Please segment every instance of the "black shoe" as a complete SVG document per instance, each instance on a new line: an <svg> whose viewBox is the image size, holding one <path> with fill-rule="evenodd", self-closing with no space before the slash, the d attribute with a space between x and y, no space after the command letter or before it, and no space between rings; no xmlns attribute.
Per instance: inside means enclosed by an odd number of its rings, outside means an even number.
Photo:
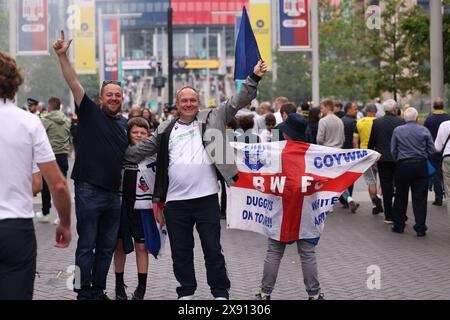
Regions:
<svg viewBox="0 0 450 320"><path fill-rule="evenodd" d="M126 290L124 290L128 287L125 285L121 286L116 286L115 293L115 300L128 300L127 293L126 295Z"/></svg>
<svg viewBox="0 0 450 320"><path fill-rule="evenodd" d="M93 299L95 300L112 300L105 294L107 293L102 293L100 294Z"/></svg>
<svg viewBox="0 0 450 320"><path fill-rule="evenodd" d="M442 199L436 199L432 204L436 206L442 206L443 202Z"/></svg>
<svg viewBox="0 0 450 320"><path fill-rule="evenodd" d="M139 287L138 286L132 295L132 298L130 299L135 300L143 300L143 299L145 295L145 289L143 289Z"/></svg>
<svg viewBox="0 0 450 320"><path fill-rule="evenodd" d="M400 228L395 226L393 226L391 230L393 231L391 232L400 233L404 233L404 228Z"/></svg>
<svg viewBox="0 0 450 320"><path fill-rule="evenodd" d="M373 196L375 197L372 197L372 201L376 207L375 207L372 211L372 215L373 214L383 213L384 211L383 212L382 200L377 196ZM376 209L376 213L375 212L375 210L374 209Z"/></svg>
<svg viewBox="0 0 450 320"><path fill-rule="evenodd" d="M426 236L426 231L418 231L417 233L417 237L422 237Z"/></svg>
<svg viewBox="0 0 450 320"><path fill-rule="evenodd" d="M381 212L383 211L380 211L378 207L373 207L372 209L372 213L373 215L377 215Z"/></svg>

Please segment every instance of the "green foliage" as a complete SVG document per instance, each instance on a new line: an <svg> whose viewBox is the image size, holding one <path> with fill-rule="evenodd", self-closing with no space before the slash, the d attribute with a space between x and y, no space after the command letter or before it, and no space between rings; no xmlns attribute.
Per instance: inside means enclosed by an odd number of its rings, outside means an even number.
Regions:
<svg viewBox="0 0 450 320"><path fill-rule="evenodd" d="M71 97L69 88L62 75L58 58L52 51L50 56L21 56L17 57L17 61L24 75L25 81L21 87L18 94L18 100L19 104L25 105L27 97L32 97L39 101L46 103L51 96L59 97L64 105L69 106ZM99 93L99 78L97 74L94 75L83 75L78 77L86 92L94 101L98 101Z"/></svg>
<svg viewBox="0 0 450 320"><path fill-rule="evenodd" d="M25 80L18 93L18 103L25 105L27 97L32 97L37 100L46 103L51 96L59 97L64 105L69 105L69 91L60 69L60 65L58 59L54 53L48 56L17 56L17 62L22 71Z"/></svg>
<svg viewBox="0 0 450 320"><path fill-rule="evenodd" d="M376 76L376 89L381 92L386 91L391 92L395 100L399 94L404 95L417 91L424 93L429 90L429 41L428 44L429 34L428 18L417 6L407 9L404 2L400 0L386 0L384 3L384 8L381 13L381 30L369 31L367 39L368 47L373 58L378 64L378 72Z"/></svg>
<svg viewBox="0 0 450 320"><path fill-rule="evenodd" d="M365 44L366 34L366 29L364 15L364 11L354 7L353 1L342 1L339 8L332 6L329 2L323 1L321 5L322 20L320 26L319 35L320 57L320 89L322 97L332 97L340 99L348 99L358 101L366 101L375 97L378 93L374 84L376 73L376 69L369 57L369 52Z"/></svg>
<svg viewBox="0 0 450 320"><path fill-rule="evenodd" d="M0 31L1 29L0 36L0 50L5 52L9 52L9 21L8 17L7 12L1 11L0 14Z"/></svg>
<svg viewBox="0 0 450 320"><path fill-rule="evenodd" d="M98 74L94 74L90 75L81 75L79 76L79 80L85 90L86 93L93 101L98 102L99 100L100 81L99 76Z"/></svg>
<svg viewBox="0 0 450 320"><path fill-rule="evenodd" d="M275 59L278 61L277 80L274 84L272 81L272 74L270 73L265 76L261 83L258 95L258 99L263 100L272 100L280 96L286 96L292 101L298 104L302 102L311 100L311 64L310 59L307 54L296 52L274 52Z"/></svg>

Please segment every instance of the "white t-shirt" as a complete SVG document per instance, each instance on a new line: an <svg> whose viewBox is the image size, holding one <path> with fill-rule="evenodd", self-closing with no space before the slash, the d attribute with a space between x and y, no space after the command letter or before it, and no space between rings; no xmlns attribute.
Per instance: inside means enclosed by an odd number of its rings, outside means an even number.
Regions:
<svg viewBox="0 0 450 320"><path fill-rule="evenodd" d="M0 219L30 218L34 218L33 207L32 182L33 162L38 164L45 163L55 160L55 157L49 142L44 128L39 118L34 115L19 108L8 99L5 104L4 99L0 99L0 214Z"/></svg>
<svg viewBox="0 0 450 320"><path fill-rule="evenodd" d="M188 125L176 123L170 135L169 146L169 164L168 173L169 181L168 192L166 202L178 200L186 200L198 198L218 193L218 184L216 170L205 150L203 145L198 122L195 121Z"/></svg>

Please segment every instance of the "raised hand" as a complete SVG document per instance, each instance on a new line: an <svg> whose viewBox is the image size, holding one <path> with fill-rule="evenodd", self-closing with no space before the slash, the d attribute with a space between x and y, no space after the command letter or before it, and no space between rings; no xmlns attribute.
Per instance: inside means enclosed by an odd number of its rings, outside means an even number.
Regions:
<svg viewBox="0 0 450 320"><path fill-rule="evenodd" d="M265 62L261 59L262 60L259 60L253 71L257 76L262 77L264 76L267 70L267 66Z"/></svg>
<svg viewBox="0 0 450 320"><path fill-rule="evenodd" d="M67 42L65 39L65 35L63 30L62 29L60 33L60 37L58 40L54 41L53 46L55 53L59 56L65 54L68 50L72 42L72 40L71 40Z"/></svg>

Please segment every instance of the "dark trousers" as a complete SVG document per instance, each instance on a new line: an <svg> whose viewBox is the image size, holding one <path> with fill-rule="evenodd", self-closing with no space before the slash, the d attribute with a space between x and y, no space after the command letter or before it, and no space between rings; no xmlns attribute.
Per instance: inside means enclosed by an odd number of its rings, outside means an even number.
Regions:
<svg viewBox="0 0 450 320"><path fill-rule="evenodd" d="M395 172L396 166L395 162L385 161L379 161L377 164L382 192L383 194L383 199L385 218L392 219L392 214L393 206L392 202L394 194L395 176Z"/></svg>
<svg viewBox="0 0 450 320"><path fill-rule="evenodd" d="M397 163L395 175L395 184L396 188L394 204L393 219L394 227L401 229L403 229L405 225L409 190L411 187L413 209L415 220L414 230L417 232L428 230L425 224L427 209L427 198L428 190L427 186L428 182L427 164L426 160L405 160Z"/></svg>
<svg viewBox="0 0 450 320"><path fill-rule="evenodd" d="M44 215L48 215L50 213L51 203L51 195L47 184L44 178L43 180L43 184L41 193L42 201L42 211ZM57 163L61 171L65 178L67 176L68 168L69 168L68 161L68 154L58 154L56 155L55 155Z"/></svg>
<svg viewBox="0 0 450 320"><path fill-rule="evenodd" d="M221 217L226 217L227 201L227 195L226 184L224 180L220 180L221 188L221 194L220 209L220 213Z"/></svg>
<svg viewBox="0 0 450 320"><path fill-rule="evenodd" d="M78 299L94 299L103 293L106 286L106 281L117 239L120 222L120 197L118 193L105 190L85 182L75 181L75 207L76 211L78 240L75 256L75 262L80 271L80 282L81 288L74 288L78 294Z"/></svg>
<svg viewBox="0 0 450 320"><path fill-rule="evenodd" d="M436 171L432 178L433 183L433 187L435 195L435 200L441 200L442 202L444 191L443 179L442 166L442 158L435 156L432 162L433 164L436 169Z"/></svg>
<svg viewBox="0 0 450 320"><path fill-rule="evenodd" d="M221 229L219 216L220 212L218 201L218 194L190 200L172 201L168 202L164 211L171 247L174 272L176 278L180 285L177 289L177 293L179 297L193 295L197 287L194 266L194 242L193 227L195 226L199 234L204 256L207 274L207 282L211 289L211 292L214 297L229 297L230 282L227 275L225 262L220 241L220 231Z"/></svg>
<svg viewBox="0 0 450 320"><path fill-rule="evenodd" d="M6 219L0 221L0 300L32 300L33 296L34 284L36 269L36 263L37 247L34 227L32 219Z"/></svg>

